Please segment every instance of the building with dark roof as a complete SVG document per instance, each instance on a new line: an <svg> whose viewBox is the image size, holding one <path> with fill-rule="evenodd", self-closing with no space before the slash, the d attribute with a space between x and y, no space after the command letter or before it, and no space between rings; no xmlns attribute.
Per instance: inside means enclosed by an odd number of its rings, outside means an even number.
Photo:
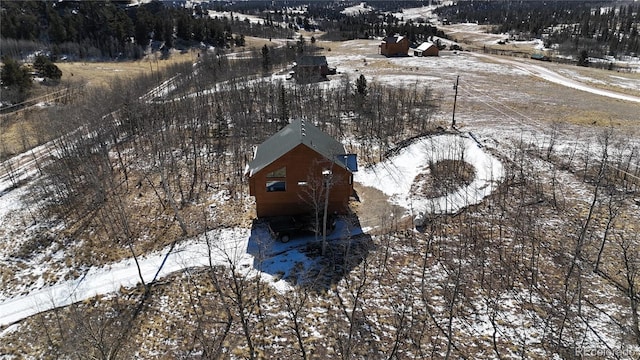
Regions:
<svg viewBox="0 0 640 360"><path fill-rule="evenodd" d="M357 163L355 155L347 154L343 145L316 127L303 120L295 120L262 143L256 148L253 159L248 165L246 171L249 181L250 195L255 196L257 217L309 214L319 210L319 205L323 206L325 191L329 188L328 213L348 213L348 201L353 193L353 172L357 171Z"/></svg>
<svg viewBox="0 0 640 360"><path fill-rule="evenodd" d="M380 54L387 56L407 56L409 49L409 41L407 37L399 35L395 35L384 38L379 48Z"/></svg>
<svg viewBox="0 0 640 360"><path fill-rule="evenodd" d="M300 56L296 61L296 65L294 68L296 81L305 82L325 80L330 73L326 57L324 56L314 56L306 55L304 56Z"/></svg>

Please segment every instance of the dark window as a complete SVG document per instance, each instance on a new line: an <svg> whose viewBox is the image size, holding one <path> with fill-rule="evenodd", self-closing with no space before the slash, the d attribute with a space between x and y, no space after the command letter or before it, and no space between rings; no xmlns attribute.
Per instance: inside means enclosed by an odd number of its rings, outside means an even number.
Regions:
<svg viewBox="0 0 640 360"><path fill-rule="evenodd" d="M282 167L267 174L266 177L269 178L285 178L286 176L286 167Z"/></svg>
<svg viewBox="0 0 640 360"><path fill-rule="evenodd" d="M284 181L268 181L266 184L266 188L267 192L281 192L286 191L286 182Z"/></svg>
<svg viewBox="0 0 640 360"><path fill-rule="evenodd" d="M282 192L286 191L286 167L282 167L267 174L266 191L269 192Z"/></svg>

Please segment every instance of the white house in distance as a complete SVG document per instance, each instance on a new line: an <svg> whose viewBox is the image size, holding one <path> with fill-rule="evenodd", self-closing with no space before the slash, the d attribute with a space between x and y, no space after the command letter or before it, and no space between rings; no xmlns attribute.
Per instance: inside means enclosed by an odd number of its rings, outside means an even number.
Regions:
<svg viewBox="0 0 640 360"><path fill-rule="evenodd" d="M439 51L438 47L434 44L430 42L423 42L421 45L414 49L414 53L413 51L414 56L438 56L439 52Z"/></svg>

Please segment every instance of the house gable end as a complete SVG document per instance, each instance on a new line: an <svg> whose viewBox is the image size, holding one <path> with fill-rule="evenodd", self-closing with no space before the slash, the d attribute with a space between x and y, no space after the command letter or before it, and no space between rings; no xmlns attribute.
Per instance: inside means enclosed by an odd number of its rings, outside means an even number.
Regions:
<svg viewBox="0 0 640 360"><path fill-rule="evenodd" d="M346 167L336 166L337 163L328 159L314 149L304 144L300 144L267 166L257 172L249 180L251 187L250 194L256 198L256 216L263 217L302 214L307 214L313 211L312 199L307 198L313 194L310 190L322 183L326 171L329 169L333 182L329 198L329 212L343 213L347 211L349 198L353 191L353 175Z"/></svg>
<svg viewBox="0 0 640 360"><path fill-rule="evenodd" d="M321 184L329 173L333 183L328 200L328 208L330 212L347 213L349 199L353 192L353 172L357 170L355 154L346 154L342 144L316 127L301 120L295 120L257 147L254 158L248 165L247 172L249 179L250 194L256 198L256 213L258 217L278 216L309 213L311 210L308 199L310 189Z"/></svg>
<svg viewBox="0 0 640 360"><path fill-rule="evenodd" d="M342 155L346 153L343 145L316 127L301 120L295 120L262 143L256 149L253 160L248 165L247 174L250 178L255 174L292 150L298 145L303 144L328 159L331 159L338 164L344 167L346 166L335 157L338 155Z"/></svg>

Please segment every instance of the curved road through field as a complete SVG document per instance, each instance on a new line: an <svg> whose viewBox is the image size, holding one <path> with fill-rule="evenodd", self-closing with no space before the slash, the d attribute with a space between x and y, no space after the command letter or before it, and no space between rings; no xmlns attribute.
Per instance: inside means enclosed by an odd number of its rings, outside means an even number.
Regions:
<svg viewBox="0 0 640 360"><path fill-rule="evenodd" d="M509 65L519 69L533 76L536 76L548 81L567 87L587 92L598 95L612 98L622 100L640 103L640 96L630 95L602 89L574 80L566 77L556 72L539 65L532 64L527 62L513 60L491 55L476 53L472 53L472 55L483 58L489 59L496 62Z"/></svg>

